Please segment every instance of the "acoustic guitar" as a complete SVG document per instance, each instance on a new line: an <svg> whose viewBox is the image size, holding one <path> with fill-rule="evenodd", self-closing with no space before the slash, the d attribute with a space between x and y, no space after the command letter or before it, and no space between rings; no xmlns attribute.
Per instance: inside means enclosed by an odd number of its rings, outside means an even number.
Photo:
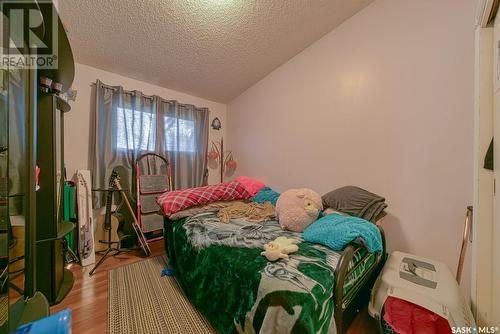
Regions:
<svg viewBox="0 0 500 334"><path fill-rule="evenodd" d="M111 241L116 243L120 243L120 239L118 235L118 229L124 221L123 215L116 213L112 213L112 204L113 192L108 190L106 197L106 206L105 213L99 216L97 219L95 234L95 240L97 241L95 245L95 251L103 251L107 249L108 245L107 245L109 229L111 229ZM115 179L119 176L114 170L109 181L109 189L112 190L115 185Z"/></svg>

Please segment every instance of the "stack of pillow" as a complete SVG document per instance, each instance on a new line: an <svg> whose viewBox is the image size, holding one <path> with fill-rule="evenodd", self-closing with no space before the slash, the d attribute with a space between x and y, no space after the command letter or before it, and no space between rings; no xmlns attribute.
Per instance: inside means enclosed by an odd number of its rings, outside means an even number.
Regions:
<svg viewBox="0 0 500 334"><path fill-rule="evenodd" d="M332 191L322 196L323 207L328 208L353 216L361 218L374 223L382 218L386 215L385 209L387 208L387 204L385 202L385 198L361 188L354 186L345 186Z"/></svg>

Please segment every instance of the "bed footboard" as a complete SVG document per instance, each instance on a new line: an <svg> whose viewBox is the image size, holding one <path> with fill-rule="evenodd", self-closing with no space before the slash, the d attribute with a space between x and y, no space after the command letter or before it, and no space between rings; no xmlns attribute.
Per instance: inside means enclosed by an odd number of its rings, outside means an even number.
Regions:
<svg viewBox="0 0 500 334"><path fill-rule="evenodd" d="M345 333L347 329L354 319L370 298L370 293L374 283L384 264L386 259L386 244L384 231L379 227L382 236L383 248L382 254L377 259L376 264L372 265L369 270L365 271L363 275L351 290L344 295L344 286L349 273L349 266L353 258L356 251L360 246L354 245L348 245L345 249L341 258L337 266L334 293L334 314L337 332L339 334Z"/></svg>

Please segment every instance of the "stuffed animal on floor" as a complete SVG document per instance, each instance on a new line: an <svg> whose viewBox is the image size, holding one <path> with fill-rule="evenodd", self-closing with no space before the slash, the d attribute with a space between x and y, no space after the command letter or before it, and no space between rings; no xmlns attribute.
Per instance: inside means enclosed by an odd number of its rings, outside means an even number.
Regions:
<svg viewBox="0 0 500 334"><path fill-rule="evenodd" d="M319 194L310 189L304 188L300 189L291 189L284 192L280 195L276 204L276 217L282 228L288 230L296 232L301 232L309 225L317 219L320 213L323 208L322 204L322 200Z"/></svg>
<svg viewBox="0 0 500 334"><path fill-rule="evenodd" d="M298 240L292 239L288 239L282 236L275 239L275 240L268 243L264 245L265 251L261 252L261 255L265 256L269 261L276 261L276 260L288 258L288 254L298 251L298 247L296 244Z"/></svg>

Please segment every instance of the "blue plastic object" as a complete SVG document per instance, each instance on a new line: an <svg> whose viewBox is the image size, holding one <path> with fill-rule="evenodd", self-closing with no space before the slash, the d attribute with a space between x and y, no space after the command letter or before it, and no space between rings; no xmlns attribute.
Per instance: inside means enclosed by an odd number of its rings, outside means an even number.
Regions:
<svg viewBox="0 0 500 334"><path fill-rule="evenodd" d="M71 334L72 312L70 309L66 309L53 315L24 325L20 327L15 331L10 334L13 334L67 334Z"/></svg>
<svg viewBox="0 0 500 334"><path fill-rule="evenodd" d="M164 269L163 269L161 273L161 276L175 276L175 271L172 267L168 267Z"/></svg>

